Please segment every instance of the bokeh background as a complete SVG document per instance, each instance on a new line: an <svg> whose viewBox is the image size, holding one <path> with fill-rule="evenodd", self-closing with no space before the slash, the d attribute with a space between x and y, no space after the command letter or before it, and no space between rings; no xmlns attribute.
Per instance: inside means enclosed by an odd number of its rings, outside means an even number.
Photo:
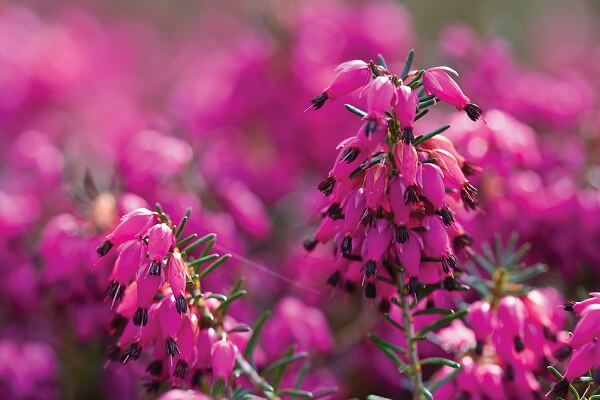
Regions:
<svg viewBox="0 0 600 400"><path fill-rule="evenodd" d="M363 339L368 331L379 330L377 306L324 284L333 267L326 249L307 255L301 245L317 224L322 199L315 186L326 175L335 156L335 144L356 131L361 122L342 108L344 101L363 104L356 96L305 112L311 98L329 82L336 64L354 58L373 59L381 52L392 68L400 68L409 49L416 48L416 66L447 64L462 72L458 82L485 111L486 124L474 124L442 105L433 121L453 120L450 135L463 153L484 169L475 179L481 192L482 212L463 221L479 245L497 234L504 237L515 231L533 246L528 260L547 263L551 271L539 281L556 287L572 299L599 287L600 199L600 120L598 89L600 85L600 3L593 1L267 1L53 1L2 2L0 11L0 399L119 399L156 398L143 390L143 366L106 364L105 354L110 342L111 311L104 301L110 259L96 264L95 246L120 214L139 205L159 203L176 218L190 205L194 210L190 230L218 233L220 250L234 253L234 261L208 282L215 288L225 288L242 274L252 294L233 311L238 319L249 323L265 308L275 309L262 349L266 357L275 356L293 342L312 352L311 386L339 385L337 398L362 397L373 392L393 398L402 382L392 367Z"/></svg>

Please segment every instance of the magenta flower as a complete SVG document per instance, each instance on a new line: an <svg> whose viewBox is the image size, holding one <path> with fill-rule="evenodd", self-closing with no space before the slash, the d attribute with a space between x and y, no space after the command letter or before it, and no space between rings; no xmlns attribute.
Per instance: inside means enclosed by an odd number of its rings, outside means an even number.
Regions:
<svg viewBox="0 0 600 400"><path fill-rule="evenodd" d="M455 71L448 67L435 67L424 70L423 77L423 85L427 93L434 95L441 100L456 107L459 110L464 110L472 121L476 121L481 116L482 112L481 108L475 104L471 102L469 98L464 94L456 82L449 76L448 72L458 75Z"/></svg>
<svg viewBox="0 0 600 400"><path fill-rule="evenodd" d="M215 377L222 378L223 380L227 380L233 370L238 350L234 344L226 340L222 339L214 343L211 348L211 364L213 373Z"/></svg>
<svg viewBox="0 0 600 400"><path fill-rule="evenodd" d="M101 257L107 254L113 246L121 244L138 236L144 232L154 223L156 223L156 213L144 208L140 208L135 210L134 210L122 217L120 222L114 230L110 234L106 236L106 240L97 248L97 252Z"/></svg>
<svg viewBox="0 0 600 400"><path fill-rule="evenodd" d="M364 86L369 81L371 74L368 63L361 60L353 60L341 64L336 67L336 75L328 87L320 94L314 97L311 101L312 107L316 110L320 109L327 100L333 100L348 94Z"/></svg>
<svg viewBox="0 0 600 400"><path fill-rule="evenodd" d="M414 139L413 131L415 118L419 102L417 95L409 86L404 85L400 85L397 90L397 101L394 110L399 121L402 134L402 141L406 144L410 144Z"/></svg>

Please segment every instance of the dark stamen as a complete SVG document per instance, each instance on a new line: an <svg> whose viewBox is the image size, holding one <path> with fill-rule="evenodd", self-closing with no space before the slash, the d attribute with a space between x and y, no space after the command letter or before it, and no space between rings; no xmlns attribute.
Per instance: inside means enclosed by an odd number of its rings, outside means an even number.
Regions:
<svg viewBox="0 0 600 400"><path fill-rule="evenodd" d="M318 190L322 192L324 195L329 196L333 191L335 184L335 178L330 176L321 182L318 186Z"/></svg>
<svg viewBox="0 0 600 400"><path fill-rule="evenodd" d="M366 208L363 213L361 217L360 221L363 226L372 226L373 222L374 222L375 216L372 210L368 208Z"/></svg>
<svg viewBox="0 0 600 400"><path fill-rule="evenodd" d="M356 288L356 284L354 282L350 281L345 281L344 285L344 289L347 293L351 293L355 292Z"/></svg>
<svg viewBox="0 0 600 400"><path fill-rule="evenodd" d="M444 223L447 227L451 227L454 222L454 218L451 211L450 211L448 207L445 207L440 210L439 210L438 214L441 216Z"/></svg>
<svg viewBox="0 0 600 400"><path fill-rule="evenodd" d="M414 139L413 129L411 128L404 128L402 131L401 138L402 142L408 145L412 143Z"/></svg>
<svg viewBox="0 0 600 400"><path fill-rule="evenodd" d="M459 251L473 244L473 238L469 235L465 233L464 234L458 235L453 239L453 246L455 251Z"/></svg>
<svg viewBox="0 0 600 400"><path fill-rule="evenodd" d="M182 294L180 294L175 298L176 302L176 309L178 313L182 315L187 312L188 306L186 300Z"/></svg>
<svg viewBox="0 0 600 400"><path fill-rule="evenodd" d="M377 127L377 120L373 119L369 119L366 124L365 127L365 132L367 136L369 136L374 133Z"/></svg>
<svg viewBox="0 0 600 400"><path fill-rule="evenodd" d="M183 360L179 359L176 364L175 368L174 375L175 376L181 379L184 379L187 374L189 368L187 363Z"/></svg>
<svg viewBox="0 0 600 400"><path fill-rule="evenodd" d="M103 256L107 254L111 249L113 246L113 245L109 240L105 241L100 245L96 248L96 251L99 256Z"/></svg>
<svg viewBox="0 0 600 400"><path fill-rule="evenodd" d="M148 274L152 276L160 276L161 270L161 262L159 261L152 261L149 268Z"/></svg>
<svg viewBox="0 0 600 400"><path fill-rule="evenodd" d="M405 204L415 204L419 202L418 189L419 188L415 185L412 185L408 186L404 194L404 198Z"/></svg>
<svg viewBox="0 0 600 400"><path fill-rule="evenodd" d="M311 100L311 105L313 109L317 110L321 108L325 103L328 100L328 96L326 92L322 92Z"/></svg>
<svg viewBox="0 0 600 400"><path fill-rule="evenodd" d="M303 241L303 247L304 247L306 251L311 251L315 249L318 243L318 241L314 238L308 238Z"/></svg>
<svg viewBox="0 0 600 400"><path fill-rule="evenodd" d="M464 109L468 116L472 121L477 121L480 117L482 113L482 109L477 105L473 103L470 103L465 106L465 109Z"/></svg>
<svg viewBox="0 0 600 400"><path fill-rule="evenodd" d="M341 281L341 275L340 271L335 271L334 273L329 276L327 280L327 284L333 287L334 287L338 286Z"/></svg>
<svg viewBox="0 0 600 400"><path fill-rule="evenodd" d="M350 235L346 235L343 239L340 246L340 251L342 256L344 257L351 254L352 250L352 238Z"/></svg>
<svg viewBox="0 0 600 400"><path fill-rule="evenodd" d="M360 152L360 149L356 147L349 147L344 150L344 151L342 155L341 160L347 162L345 163L350 163L356 160L356 159Z"/></svg>
<svg viewBox="0 0 600 400"><path fill-rule="evenodd" d="M504 379L510 382L511 381L513 381L515 377L514 370L512 366L513 365L509 365L505 367Z"/></svg>
<svg viewBox="0 0 600 400"><path fill-rule="evenodd" d="M573 306L574 308L575 303L574 301L569 301L563 305L563 309L568 312L573 312L574 310Z"/></svg>
<svg viewBox="0 0 600 400"><path fill-rule="evenodd" d="M164 363L160 360L154 360L147 366L146 370L150 375L155 376L160 376L162 372L163 364Z"/></svg>
<svg viewBox="0 0 600 400"><path fill-rule="evenodd" d="M383 298L379 304L379 308L378 306L379 311L385 314L385 313L389 313L391 309L391 304L388 300L384 299Z"/></svg>
<svg viewBox="0 0 600 400"><path fill-rule="evenodd" d="M369 278L376 275L377 271L377 265L375 261L374 260L370 260L363 266L362 271L367 279L368 278Z"/></svg>
<svg viewBox="0 0 600 400"><path fill-rule="evenodd" d="M133 316L133 324L136 326L146 326L148 321L148 313L147 309L144 309L140 307L136 311Z"/></svg>
<svg viewBox="0 0 600 400"><path fill-rule="evenodd" d="M461 198L463 201L465 209L470 209L474 210L477 208L478 204L476 196L477 196L477 189L468 182L463 185L460 191Z"/></svg>
<svg viewBox="0 0 600 400"><path fill-rule="evenodd" d="M514 347L516 352L519 353L523 351L524 349L524 344L521 338L517 336L515 337L514 338Z"/></svg>
<svg viewBox="0 0 600 400"><path fill-rule="evenodd" d="M166 351L168 356L173 356L177 354L180 354L180 351L174 339L172 338L168 338L165 343Z"/></svg>
<svg viewBox="0 0 600 400"><path fill-rule="evenodd" d="M332 203L329 207L326 212L327 216L334 220L339 220L344 219L344 217L342 209L339 203Z"/></svg>
<svg viewBox="0 0 600 400"><path fill-rule="evenodd" d="M462 166L461 169L465 176L471 176L480 171L481 169L480 167L473 163L469 161L464 161Z"/></svg>
<svg viewBox="0 0 600 400"><path fill-rule="evenodd" d="M410 238L408 228L404 225L399 225L396 229L396 239L398 243L404 243L408 242L409 238Z"/></svg>
<svg viewBox="0 0 600 400"><path fill-rule="evenodd" d="M569 383L566 379L562 379L561 381L555 384L552 388L551 393L555 395L557 397L566 398L567 393L569 388Z"/></svg>
<svg viewBox="0 0 600 400"><path fill-rule="evenodd" d="M417 291L419 286L419 282L417 278L417 277L412 276L414 277L410 277L408 285L408 294L412 295L416 294Z"/></svg>
<svg viewBox="0 0 600 400"><path fill-rule="evenodd" d="M140 348L138 341L133 343L129 344L121 356L121 361L123 364L130 360L136 360L140 357L142 350L141 346Z"/></svg>

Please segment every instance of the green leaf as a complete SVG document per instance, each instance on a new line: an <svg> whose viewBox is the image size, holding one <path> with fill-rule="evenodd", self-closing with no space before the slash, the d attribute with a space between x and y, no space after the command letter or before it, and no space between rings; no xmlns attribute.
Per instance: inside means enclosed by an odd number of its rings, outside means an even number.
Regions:
<svg viewBox="0 0 600 400"><path fill-rule="evenodd" d="M277 370L283 367L287 367L288 365L307 358L309 353L303 352L294 354L285 356L276 361L272 363L264 369L263 373L268 374Z"/></svg>
<svg viewBox="0 0 600 400"><path fill-rule="evenodd" d="M414 312L412 316L425 315L437 314L446 315L453 314L454 310L444 308L440 308L430 307L432 308L428 308Z"/></svg>
<svg viewBox="0 0 600 400"><path fill-rule="evenodd" d="M404 331L404 327L396 321L393 319L391 317L388 313L384 313L384 319L388 322L393 326L398 329L402 331ZM393 299L395 299L394 297Z"/></svg>
<svg viewBox="0 0 600 400"><path fill-rule="evenodd" d="M369 62L369 66L374 77L378 77L379 76L379 72L376 66L372 60L370 61Z"/></svg>
<svg viewBox="0 0 600 400"><path fill-rule="evenodd" d="M425 397L428 400L434 400L434 398L432 394L429 390L429 389L424 386L421 386L421 392Z"/></svg>
<svg viewBox="0 0 600 400"><path fill-rule="evenodd" d="M420 119L426 115L429 111L429 109L425 109L420 111L416 114L414 121L416 121Z"/></svg>
<svg viewBox="0 0 600 400"><path fill-rule="evenodd" d="M420 103L435 99L436 96L432 94L433 95L422 96L424 97L419 97L419 101Z"/></svg>
<svg viewBox="0 0 600 400"><path fill-rule="evenodd" d="M200 258L201 257L208 255L213 248L216 242L216 240L217 239L213 238L209 240L204 248L200 254Z"/></svg>
<svg viewBox="0 0 600 400"><path fill-rule="evenodd" d="M496 270L496 266L486 258L478 253L474 253L473 252L472 257L477 263L479 265L487 272L491 275Z"/></svg>
<svg viewBox="0 0 600 400"><path fill-rule="evenodd" d="M395 352L403 354L406 354L406 350L399 346L395 344L385 340L381 338L375 334L369 332L368 337L376 346L380 348L383 347L387 348Z"/></svg>
<svg viewBox="0 0 600 400"><path fill-rule="evenodd" d="M552 366L548 366L547 368L549 372L557 378L557 379L562 380L563 376L557 369ZM580 400L580 397L576 389L570 384L569 385L569 391L573 396L576 400Z"/></svg>
<svg viewBox="0 0 600 400"><path fill-rule="evenodd" d="M228 260L231 258L231 254L225 254L212 263L204 269L198 274L200 279L202 280L203 279L210 273L223 264Z"/></svg>
<svg viewBox="0 0 600 400"><path fill-rule="evenodd" d="M176 228L174 233L176 239L180 239L179 238L183 232L191 214L191 208L187 208L182 219L179 224Z"/></svg>
<svg viewBox="0 0 600 400"><path fill-rule="evenodd" d="M413 143L415 146L422 143L443 132L450 128L450 125L445 125L429 133L422 135L418 137L413 140Z"/></svg>
<svg viewBox="0 0 600 400"><path fill-rule="evenodd" d="M390 359L399 370L404 371L410 367L406 363L401 360L395 352L397 349L404 352L404 350L395 345L385 341L373 334L369 334L368 336L371 341Z"/></svg>
<svg viewBox="0 0 600 400"><path fill-rule="evenodd" d="M498 264L498 260L496 258L494 253L491 248L490 244L487 242L483 242L481 248L483 254L487 259L489 261L493 264L496 265Z"/></svg>
<svg viewBox="0 0 600 400"><path fill-rule="evenodd" d="M440 379L427 385L429 389L432 393L434 393L445 384L449 382L455 378L461 371L462 367L458 366L460 367L456 369L449 374L446 375Z"/></svg>
<svg viewBox="0 0 600 400"><path fill-rule="evenodd" d="M469 312L465 309L458 311L453 313L423 328L417 332L417 336L424 336L428 333L446 326L450 324L453 320L461 318L465 316Z"/></svg>
<svg viewBox="0 0 600 400"><path fill-rule="evenodd" d="M387 70L388 70L388 67L386 62L384 58L381 54L377 54L378 64Z"/></svg>
<svg viewBox="0 0 600 400"><path fill-rule="evenodd" d="M195 233L194 233L182 239L176 243L177 248L181 248L180 249L190 243L198 237L199 236Z"/></svg>
<svg viewBox="0 0 600 400"><path fill-rule="evenodd" d="M251 332L252 330L252 329L249 325L243 324L241 325L239 325L227 331L229 333L239 332L244 333Z"/></svg>
<svg viewBox="0 0 600 400"><path fill-rule="evenodd" d="M196 271L198 266L212 260L219 258L219 254L210 254L203 257L200 257L189 262L188 261L188 266L192 268Z"/></svg>
<svg viewBox="0 0 600 400"><path fill-rule="evenodd" d="M509 275L509 280L512 282L523 282L528 280L534 277L542 274L548 271L548 266L541 263L537 263L517 272L511 272Z"/></svg>
<svg viewBox="0 0 600 400"><path fill-rule="evenodd" d="M460 364L458 362L441 357L433 357L429 358L421 359L420 363L423 365L428 365L447 366L455 369L460 368Z"/></svg>
<svg viewBox="0 0 600 400"><path fill-rule="evenodd" d="M244 351L244 357L248 360L251 365L254 365L254 361L253 357L255 348L258 342L258 339L266 322L271 315L272 314L270 310L264 310L259 316L256 321L252 330L252 334L248 342Z"/></svg>
<svg viewBox="0 0 600 400"><path fill-rule="evenodd" d="M524 243L519 249L512 253L510 257L507 257L506 266L510 266L519 263L523 257L527 254L531 247L531 243Z"/></svg>
<svg viewBox="0 0 600 400"><path fill-rule="evenodd" d="M246 290L239 290L229 295L226 300L219 305L214 311L213 313L215 314L220 311L224 315L231 304L234 301L248 294Z"/></svg>
<svg viewBox="0 0 600 400"><path fill-rule="evenodd" d="M303 366L301 368L296 377L294 384L294 388L296 389L300 389L303 382L310 368L310 364L309 362L305 362ZM294 395L293 397L292 395L292 400L295 399Z"/></svg>
<svg viewBox="0 0 600 400"><path fill-rule="evenodd" d="M418 105L418 109L421 110L433 105L435 105L437 102L434 95L434 98L424 101L420 102Z"/></svg>
<svg viewBox="0 0 600 400"><path fill-rule="evenodd" d="M284 352L282 357L278 360L267 366L264 372L265 374L269 372L269 369L273 370L274 374L272 384L274 388L278 388L279 385L283 377L285 370L289 364L300 360L295 358L296 345L292 345L289 349ZM302 359L307 358L303 357Z"/></svg>
<svg viewBox="0 0 600 400"><path fill-rule="evenodd" d="M362 118L366 117L368 113L350 104L344 104L344 107L349 111Z"/></svg>
<svg viewBox="0 0 600 400"><path fill-rule="evenodd" d="M414 57L414 49L411 49L408 54L406 59L405 62L404 66L400 75L401 78L406 76L411 69L412 64Z"/></svg>
<svg viewBox="0 0 600 400"><path fill-rule="evenodd" d="M277 391L277 395L280 396L286 396L286 395L297 397L309 399L313 399L313 395L311 392L297 389L289 388L285 389L282 389Z"/></svg>
<svg viewBox="0 0 600 400"><path fill-rule="evenodd" d="M198 239L191 244L186 247L182 250L182 253L188 253L192 251L205 243L215 239L216 237L215 233L210 233Z"/></svg>
<svg viewBox="0 0 600 400"><path fill-rule="evenodd" d="M391 399L376 395L368 395L366 399L369 400L391 400Z"/></svg>

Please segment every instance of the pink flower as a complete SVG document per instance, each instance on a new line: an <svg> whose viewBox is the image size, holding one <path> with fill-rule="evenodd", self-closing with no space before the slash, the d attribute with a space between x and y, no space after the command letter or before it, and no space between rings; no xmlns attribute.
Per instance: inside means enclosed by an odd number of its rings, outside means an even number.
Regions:
<svg viewBox="0 0 600 400"><path fill-rule="evenodd" d="M341 64L336 67L336 75L330 85L320 94L314 97L311 101L312 107L316 110L320 109L328 99L333 100L342 96L349 94L367 84L371 76L371 72L369 68L369 64L361 60L353 60Z"/></svg>
<svg viewBox="0 0 600 400"><path fill-rule="evenodd" d="M211 363L213 375L218 378L222 378L223 380L227 380L234 368L238 349L234 344L226 340L222 339L213 344L211 348Z"/></svg>
<svg viewBox="0 0 600 400"><path fill-rule="evenodd" d="M400 85L397 90L397 101L395 108L396 115L399 121L402 135L402 141L406 144L411 144L414 138L413 132L414 122L419 101L415 92L408 86L404 85Z"/></svg>
<svg viewBox="0 0 600 400"><path fill-rule="evenodd" d="M135 239L124 243L120 249L120 253L115 262L111 277L111 283L109 288L108 295L113 299L113 303L123 297L125 288L135 277L136 273L139 269L145 255L145 247L140 239Z"/></svg>
<svg viewBox="0 0 600 400"><path fill-rule="evenodd" d="M148 255L151 261L151 265L149 269L149 274L159 276L161 272L163 261L167 254L175 244L175 238L172 230L166 223L162 223L153 226L149 229L146 234L148 237Z"/></svg>
<svg viewBox="0 0 600 400"><path fill-rule="evenodd" d="M139 208L123 216L117 226L110 234L106 236L106 240L97 248L97 252L101 257L107 254L114 245L119 245L140 235L146 231L150 226L152 224L156 222L155 213L145 208Z"/></svg>
<svg viewBox="0 0 600 400"><path fill-rule="evenodd" d="M448 67L435 67L425 70L423 77L423 86L428 93L434 95L441 100L456 107L459 110L464 110L472 121L476 121L481 115L482 111L476 104L472 103L468 97L464 94L456 82L448 75L448 71L458 75L455 71Z"/></svg>

